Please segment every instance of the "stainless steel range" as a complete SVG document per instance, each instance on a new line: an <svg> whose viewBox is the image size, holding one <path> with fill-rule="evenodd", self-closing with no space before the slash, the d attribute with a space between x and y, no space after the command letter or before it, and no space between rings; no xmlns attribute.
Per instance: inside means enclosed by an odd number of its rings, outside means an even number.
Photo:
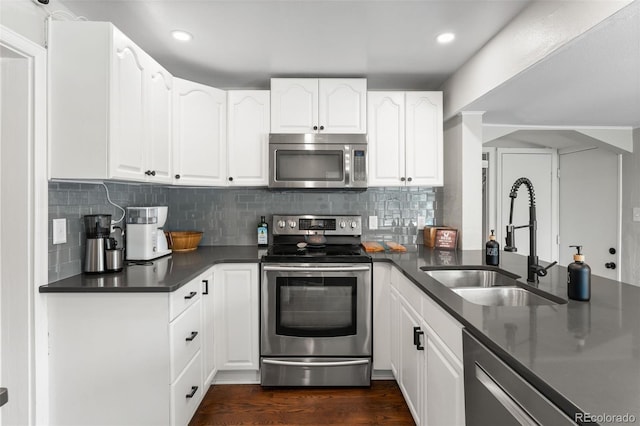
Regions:
<svg viewBox="0 0 640 426"><path fill-rule="evenodd" d="M372 271L371 258L360 247L362 228L360 216L316 216L312 215L290 216L274 215L273 220L273 244L262 258L261 291L261 385L266 386L369 386L372 366Z"/></svg>

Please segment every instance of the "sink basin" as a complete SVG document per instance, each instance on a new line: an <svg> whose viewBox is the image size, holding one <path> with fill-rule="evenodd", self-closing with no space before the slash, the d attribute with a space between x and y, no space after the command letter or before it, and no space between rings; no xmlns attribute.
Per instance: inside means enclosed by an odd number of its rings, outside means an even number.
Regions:
<svg viewBox="0 0 640 426"><path fill-rule="evenodd" d="M556 305L558 302L539 295L523 288L517 287L491 287L477 288L455 288L451 290L468 301L475 304L489 306L523 306L546 305Z"/></svg>
<svg viewBox="0 0 640 426"><path fill-rule="evenodd" d="M511 274L505 271L482 269L435 269L433 270L425 270L425 273L429 275L436 280L447 287L454 288L462 287L466 288L470 287L477 288L475 287L488 288L498 286L516 286L517 275Z"/></svg>

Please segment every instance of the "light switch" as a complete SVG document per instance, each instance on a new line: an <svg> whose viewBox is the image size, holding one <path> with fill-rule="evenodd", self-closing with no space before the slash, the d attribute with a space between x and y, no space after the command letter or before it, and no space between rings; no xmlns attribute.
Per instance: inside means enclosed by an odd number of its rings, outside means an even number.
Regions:
<svg viewBox="0 0 640 426"><path fill-rule="evenodd" d="M378 228L378 220L377 216L369 216L369 230L377 230Z"/></svg>
<svg viewBox="0 0 640 426"><path fill-rule="evenodd" d="M426 218L423 216L418 216L417 221L417 225L418 229L423 229L426 223Z"/></svg>
<svg viewBox="0 0 640 426"><path fill-rule="evenodd" d="M633 221L636 222L640 222L640 207L634 207L633 210Z"/></svg>
<svg viewBox="0 0 640 426"><path fill-rule="evenodd" d="M60 244L67 242L66 232L67 233L66 218L60 218L58 219L53 219L53 230L52 234L53 240L53 244Z"/></svg>

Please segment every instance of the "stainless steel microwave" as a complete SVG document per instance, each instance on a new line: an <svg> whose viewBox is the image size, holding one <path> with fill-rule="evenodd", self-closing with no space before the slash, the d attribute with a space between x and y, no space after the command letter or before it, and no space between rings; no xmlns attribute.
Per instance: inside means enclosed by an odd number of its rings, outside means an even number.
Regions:
<svg viewBox="0 0 640 426"><path fill-rule="evenodd" d="M354 189L365 190L367 186L367 150L366 135L362 134L271 134L269 138L269 188L280 189Z"/></svg>

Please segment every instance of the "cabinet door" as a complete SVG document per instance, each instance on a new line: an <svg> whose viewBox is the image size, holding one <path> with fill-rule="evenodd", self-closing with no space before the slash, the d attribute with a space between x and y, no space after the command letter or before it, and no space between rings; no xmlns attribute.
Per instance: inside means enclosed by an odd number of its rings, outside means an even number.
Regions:
<svg viewBox="0 0 640 426"><path fill-rule="evenodd" d="M318 114L319 132L324 133L366 133L367 126L366 122L367 108L366 100L367 96L366 87L366 79L319 79L319 110Z"/></svg>
<svg viewBox="0 0 640 426"><path fill-rule="evenodd" d="M147 180L151 182L166 183L171 183L173 179L172 172L172 100L172 89L173 83L172 76L157 63L152 62L149 73L148 96L147 108L148 112L147 131L148 136L147 153Z"/></svg>
<svg viewBox="0 0 640 426"><path fill-rule="evenodd" d="M390 347L390 351L389 355L390 359L390 368L397 382L400 383L401 378L400 375L400 351L399 347L400 337L400 301L398 292L395 288L391 288L389 294L389 309Z"/></svg>
<svg viewBox="0 0 640 426"><path fill-rule="evenodd" d="M203 364L203 375L205 391L208 386L211 385L217 371L216 366L215 310L214 297L214 275L213 268L212 268L199 278L201 286L202 302L202 325L203 335L202 342Z"/></svg>
<svg viewBox="0 0 640 426"><path fill-rule="evenodd" d="M268 186L268 140L270 128L270 100L269 91L239 91L228 91L228 142L227 146L228 156L228 184L234 186Z"/></svg>
<svg viewBox="0 0 640 426"><path fill-rule="evenodd" d="M174 78L174 171L175 175L174 183L180 185L222 186L226 184L226 93L221 90L185 80Z"/></svg>
<svg viewBox="0 0 640 426"><path fill-rule="evenodd" d="M369 92L367 97L368 107L368 141L369 165L368 186L395 186L404 185L405 155L405 107L404 92Z"/></svg>
<svg viewBox="0 0 640 426"><path fill-rule="evenodd" d="M464 380L462 363L446 346L424 321L421 328L425 331L425 372L423 380L425 387L422 420L428 425L465 425L464 398Z"/></svg>
<svg viewBox="0 0 640 426"><path fill-rule="evenodd" d="M406 175L407 185L413 186L436 185L443 185L443 141L442 92L406 92Z"/></svg>
<svg viewBox="0 0 640 426"><path fill-rule="evenodd" d="M318 128L318 79L281 79L275 78L271 80L271 133L315 133Z"/></svg>
<svg viewBox="0 0 640 426"><path fill-rule="evenodd" d="M132 180L144 181L146 177L144 173L145 169L146 152L144 128L145 118L145 100L144 91L146 76L147 57L138 47L114 27L113 32L112 70L111 84L110 125L109 169L111 177Z"/></svg>
<svg viewBox="0 0 640 426"><path fill-rule="evenodd" d="M419 329L416 331L421 331L421 320L419 316L411 306L399 295L400 302L399 311L399 322L400 380L399 384L410 411L417 425L421 425L421 417L422 405L421 403L424 350L419 350L414 343L414 328ZM419 338L422 346L425 342L425 338L424 335Z"/></svg>
<svg viewBox="0 0 640 426"><path fill-rule="evenodd" d="M215 330L217 353L217 364L219 370L259 370L259 297L258 264L224 264L214 267Z"/></svg>

